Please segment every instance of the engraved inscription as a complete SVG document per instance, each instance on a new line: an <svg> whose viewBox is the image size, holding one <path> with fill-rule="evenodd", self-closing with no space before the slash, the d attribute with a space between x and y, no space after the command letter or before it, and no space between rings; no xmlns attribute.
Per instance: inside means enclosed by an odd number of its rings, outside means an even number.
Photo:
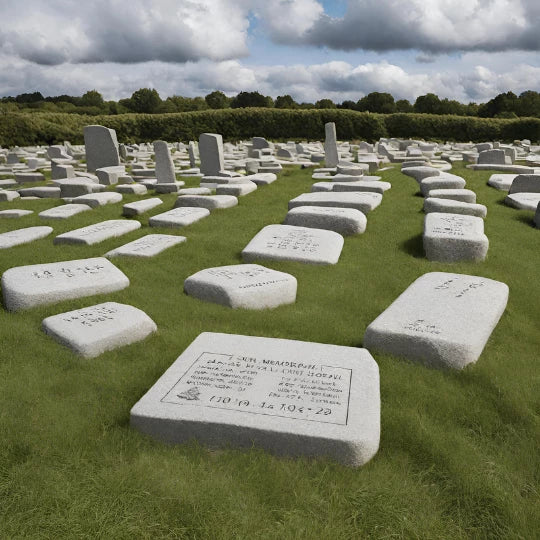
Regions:
<svg viewBox="0 0 540 540"><path fill-rule="evenodd" d="M437 335L442 333L442 329L436 325L430 323L422 319L418 319L409 323L408 323L403 326L404 329L410 331L423 334L432 334Z"/></svg>
<svg viewBox="0 0 540 540"><path fill-rule="evenodd" d="M236 278L241 278L244 282L237 285L237 289L246 289L256 287L260 287L288 281L288 278L272 279L264 279L270 275L275 273L265 268L253 268L238 270L223 268L219 269L211 269L207 270L207 273L212 276L226 280L233 280ZM249 280L253 280L252 282L246 283Z"/></svg>
<svg viewBox="0 0 540 540"><path fill-rule="evenodd" d="M440 223L433 227L432 231L437 234L440 234L448 236L465 236L470 231L473 226L473 223L465 217L457 216L445 217L439 219Z"/></svg>
<svg viewBox="0 0 540 540"><path fill-rule="evenodd" d="M94 265L89 265L77 267L70 267L68 266L57 269L36 271L31 274L38 279L46 278L51 278L66 277L70 278L86 274L96 274L105 268L104 265L96 264Z"/></svg>
<svg viewBox="0 0 540 540"><path fill-rule="evenodd" d="M68 316L62 317L62 320L69 323L77 323L87 327L91 327L101 322L104 322L108 320L114 320L114 316L118 311L117 309L110 306L95 306L71 312Z"/></svg>
<svg viewBox="0 0 540 540"><path fill-rule="evenodd" d="M347 425L350 385L352 369L324 365L317 360L299 361L283 361L265 358L229 354L205 352L200 355L186 372L166 394L160 401L179 405L186 404L198 406L317 422Z"/></svg>
<svg viewBox="0 0 540 540"><path fill-rule="evenodd" d="M302 252L306 252L313 253L317 251L320 246L315 236L305 231L289 231L282 235L273 234L271 238L267 240L266 245L267 249L277 249L281 250L294 251L298 250Z"/></svg>

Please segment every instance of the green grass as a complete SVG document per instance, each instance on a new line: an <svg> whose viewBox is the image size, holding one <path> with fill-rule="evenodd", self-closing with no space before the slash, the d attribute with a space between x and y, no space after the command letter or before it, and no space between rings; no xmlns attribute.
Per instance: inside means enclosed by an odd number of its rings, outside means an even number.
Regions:
<svg viewBox="0 0 540 540"><path fill-rule="evenodd" d="M540 231L532 227L532 213L512 209L500 204L505 195L485 185L490 173L470 171L457 165L453 171L464 176L488 209L486 231L491 243L485 263L439 264L423 258L421 236L423 215L416 182L395 169L382 174L393 186L378 209L369 215L366 234L346 239L340 262L333 267L270 262L265 265L296 275L299 284L297 304L261 312L234 310L198 301L183 294L183 279L203 268L241 262L240 251L262 226L283 221L288 200L311 188L311 170L286 169L277 182L241 199L238 207L214 212L210 217L184 229L148 229L148 217L172 208L174 195L161 196L165 203L141 218L142 229L95 246L52 246L53 235L99 221L121 217L121 205L109 205L51 225L56 229L49 238L0 252L0 272L15 266L104 255L108 250L153 231L185 235L188 241L146 261L118 258L114 262L130 277L131 287L117 293L68 301L15 314L0 310L0 537L67 538L350 538L536 538L540 529L539 469L540 249ZM437 371L385 355L374 354L381 370L382 432L380 450L371 462L359 469L350 469L326 460L277 458L258 449L211 451L194 443L173 447L149 439L129 427L129 410L200 332L209 331L295 339L359 347L367 325L415 279L428 271L453 271L502 280L511 287L508 307L477 363L460 372ZM108 300L131 304L147 312L156 322L160 331L145 341L85 361L42 333L41 322L44 317ZM16 220L0 220L0 232L44 223L36 212L59 203L45 200L0 204L0 208L30 208L36 214Z"/></svg>

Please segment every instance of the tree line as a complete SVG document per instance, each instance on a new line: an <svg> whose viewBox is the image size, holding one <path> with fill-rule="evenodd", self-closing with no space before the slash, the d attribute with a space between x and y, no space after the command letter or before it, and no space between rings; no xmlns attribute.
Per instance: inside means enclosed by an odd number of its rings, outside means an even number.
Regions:
<svg viewBox="0 0 540 540"><path fill-rule="evenodd" d="M131 98L125 98L118 101L106 101L98 91L92 89L79 97L65 95L45 97L39 92L25 93L13 97L9 96L0 99L0 112L58 112L93 115L104 114L145 113L149 114L197 111L212 109L243 108L253 107L287 109L344 109L385 114L400 113L420 113L444 115L472 116L492 118L540 117L540 92L529 90L518 95L512 92L502 93L485 103L478 104L473 102L467 104L445 98L441 99L436 94L430 93L420 96L412 103L405 99L395 100L391 93L371 92L357 101L347 100L337 104L327 98L311 103L304 102L298 103L289 95L279 96L275 99L257 92L241 92L232 98L219 91L214 91L203 97L185 97L177 95L162 99L156 89L142 88L132 93Z"/></svg>

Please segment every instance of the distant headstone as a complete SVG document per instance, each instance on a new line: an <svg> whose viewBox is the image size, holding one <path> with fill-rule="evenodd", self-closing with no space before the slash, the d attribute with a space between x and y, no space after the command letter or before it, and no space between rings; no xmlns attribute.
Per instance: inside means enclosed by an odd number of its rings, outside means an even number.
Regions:
<svg viewBox="0 0 540 540"><path fill-rule="evenodd" d="M210 211L206 208L188 207L180 207L154 216L149 219L149 225L152 227L180 227L187 226L200 220L210 215Z"/></svg>
<svg viewBox="0 0 540 540"><path fill-rule="evenodd" d="M500 164L505 165L505 154L504 150L498 149L492 150L486 150L479 152L477 164Z"/></svg>
<svg viewBox="0 0 540 540"><path fill-rule="evenodd" d="M424 210L425 214L433 212L470 215L485 218L487 214L487 210L486 206L480 204L468 203L460 201L456 201L451 199L445 199L428 197L424 201Z"/></svg>
<svg viewBox="0 0 540 540"><path fill-rule="evenodd" d="M171 443L184 443L194 438L211 447L232 447L250 448L254 445L278 454L292 456L328 457L348 466L359 466L370 460L378 449L380 433L380 399L378 366L366 349L280 339L209 333L203 333L194 341L131 410L130 421L133 427L153 437Z"/></svg>
<svg viewBox="0 0 540 540"><path fill-rule="evenodd" d="M426 256L429 260L441 262L476 261L481 261L485 259L489 245L488 239L484 232L484 222L482 218L468 215L432 212L425 216L424 225L423 243Z"/></svg>
<svg viewBox="0 0 540 540"><path fill-rule="evenodd" d="M45 226L37 226L14 230L0 234L0 249L5 249L28 243L40 239L44 238L50 234L53 230L51 227Z"/></svg>
<svg viewBox="0 0 540 540"><path fill-rule="evenodd" d="M142 214L162 204L162 200L158 198L152 198L148 199L145 199L125 204L123 207L123 215L130 217Z"/></svg>
<svg viewBox="0 0 540 540"><path fill-rule="evenodd" d="M336 192L324 192L304 193L289 201L288 208L291 209L300 206L320 206L329 207L352 208L359 210L366 214L381 204L382 200L382 195L374 192Z"/></svg>
<svg viewBox="0 0 540 540"><path fill-rule="evenodd" d="M86 153L86 157L87 171L92 172L103 167L116 166L120 165L120 160L118 148L118 143L115 130L98 125L84 126L84 138Z"/></svg>
<svg viewBox="0 0 540 540"><path fill-rule="evenodd" d="M94 224L58 235L54 240L54 245L65 244L78 244L91 245L129 233L140 228L142 224L138 221L132 220L109 220Z"/></svg>
<svg viewBox="0 0 540 540"><path fill-rule="evenodd" d="M218 134L202 133L199 139L200 169L201 173L206 176L217 175L220 171L224 169L223 146L222 136Z"/></svg>
<svg viewBox="0 0 540 540"><path fill-rule="evenodd" d="M178 244L185 242L186 238L182 236L155 234L148 234L134 241L109 251L105 256L109 258L119 256L125 256L149 258L157 255L163 251Z"/></svg>
<svg viewBox="0 0 540 540"><path fill-rule="evenodd" d="M168 145L165 141L154 141L153 145L154 149L156 166L155 167L157 183L174 184L176 181L174 166Z"/></svg>
<svg viewBox="0 0 540 540"><path fill-rule="evenodd" d="M307 206L300 206L289 210L285 219L284 224L319 229L331 230L343 235L348 235L359 234L365 232L367 223L367 219L364 213L356 209L350 208L327 207Z"/></svg>
<svg viewBox="0 0 540 540"><path fill-rule="evenodd" d="M294 303L296 299L297 281L292 275L270 269L254 264L241 264L204 269L187 278L184 283L184 291L189 295L204 300L233 308L254 309L261 309L274 308L281 305Z"/></svg>
<svg viewBox="0 0 540 540"><path fill-rule="evenodd" d="M2 276L2 289L5 307L10 311L16 311L31 308L38 305L52 304L65 300L108 293L126 288L129 284L129 279L106 258L94 258L41 264L11 268L4 272Z"/></svg>
<svg viewBox="0 0 540 540"><path fill-rule="evenodd" d="M410 286L378 317L367 327L362 344L370 350L406 358L424 363L432 367L460 369L477 361L505 309L508 298L508 286L504 283L481 277L450 273L435 272L425 274L419 278Z"/></svg>
<svg viewBox="0 0 540 540"><path fill-rule="evenodd" d="M45 219L66 219L78 214L82 212L91 210L90 206L83 204L67 204L55 207L43 211L38 214L40 218Z"/></svg>
<svg viewBox="0 0 540 540"><path fill-rule="evenodd" d="M8 210L4 210L0 211L0 218L5 219L15 219L30 215L34 213L32 210L16 209L6 209Z"/></svg>
<svg viewBox="0 0 540 540"><path fill-rule="evenodd" d="M205 208L209 210L212 210L220 208L228 208L236 206L238 204L238 200L235 196L229 195L211 195L207 196L203 195L180 195L175 202L175 208L186 207L194 207Z"/></svg>
<svg viewBox="0 0 540 540"><path fill-rule="evenodd" d="M99 193L94 193L86 195L82 195L74 198L72 200L73 203L81 204L85 204L93 208L96 208L108 204L112 204L117 203L122 201L122 196L120 193L112 192L103 192Z"/></svg>
<svg viewBox="0 0 540 540"><path fill-rule="evenodd" d="M510 194L526 192L529 193L540 193L540 174L520 174L515 177L510 186L509 193Z"/></svg>
<svg viewBox="0 0 540 540"><path fill-rule="evenodd" d="M107 351L143 340L158 329L152 319L142 311L132 306L113 302L104 303L48 317L42 321L42 327L46 333L81 356L88 358L93 358Z"/></svg>
<svg viewBox="0 0 540 540"><path fill-rule="evenodd" d="M325 124L325 141L324 145L325 155L325 161L326 167L336 167L339 161L339 154L337 146L337 142L336 131L335 123L330 122Z"/></svg>
<svg viewBox="0 0 540 540"><path fill-rule="evenodd" d="M268 225L261 230L249 243L242 252L242 257L245 262L252 262L258 259L275 260L283 260L315 264L337 264L344 242L342 235L332 231L286 225Z"/></svg>
<svg viewBox="0 0 540 540"><path fill-rule="evenodd" d="M6 190L0 190L0 202L10 202L16 199L20 198L20 194L16 191Z"/></svg>
<svg viewBox="0 0 540 540"><path fill-rule="evenodd" d="M196 143L193 141L189 141L188 150L189 159L191 168L195 168L196 167L197 155Z"/></svg>

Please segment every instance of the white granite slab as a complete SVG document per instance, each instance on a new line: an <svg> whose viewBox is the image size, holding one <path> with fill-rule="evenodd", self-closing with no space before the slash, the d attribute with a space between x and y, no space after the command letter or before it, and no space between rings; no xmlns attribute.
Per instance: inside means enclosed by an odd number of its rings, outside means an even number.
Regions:
<svg viewBox="0 0 540 540"><path fill-rule="evenodd" d="M148 234L138 239L110 251L105 255L106 257L127 256L148 258L157 255L163 251L178 244L186 241L186 238L182 236L155 234Z"/></svg>
<svg viewBox="0 0 540 540"><path fill-rule="evenodd" d="M193 207L204 208L210 210L221 208L228 208L236 206L238 203L237 197L230 195L180 195L175 203L175 208L186 207Z"/></svg>
<svg viewBox="0 0 540 540"><path fill-rule="evenodd" d="M51 227L43 226L37 226L14 230L0 234L0 249L5 249L28 243L40 239L44 238L54 231Z"/></svg>
<svg viewBox="0 0 540 540"><path fill-rule="evenodd" d="M126 288L129 284L129 279L106 258L93 258L16 267L8 269L2 276L2 289L5 307L10 311L25 310L38 305L55 303L65 300L108 293Z"/></svg>
<svg viewBox="0 0 540 540"><path fill-rule="evenodd" d="M151 198L149 199L145 199L129 203L123 205L123 216L131 216L140 215L162 204L162 200L158 198Z"/></svg>
<svg viewBox="0 0 540 540"><path fill-rule="evenodd" d="M521 192L508 195L504 200L505 204L514 208L526 210L535 211L540 200L540 193L527 193Z"/></svg>
<svg viewBox="0 0 540 540"><path fill-rule="evenodd" d="M365 232L367 224L367 219L364 213L358 210L351 208L323 207L311 206L301 206L289 210L286 216L284 223L288 225L320 229L331 230L343 235L348 235L359 234Z"/></svg>
<svg viewBox="0 0 540 540"><path fill-rule="evenodd" d="M380 399L378 366L366 349L279 339L209 333L203 333L193 342L131 410L131 425L146 434L169 443L183 443L194 439L211 447L232 447L250 448L254 445L281 455L294 456L329 457L348 466L359 466L369 461L377 451L380 437Z"/></svg>
<svg viewBox="0 0 540 540"><path fill-rule="evenodd" d="M91 210L90 206L83 204L64 204L66 205L57 206L43 211L38 214L40 218L45 219L66 219L83 212Z"/></svg>
<svg viewBox="0 0 540 540"><path fill-rule="evenodd" d="M362 344L370 350L402 357L421 362L433 367L446 367L459 369L477 361L506 307L509 291L506 284L486 278L452 273L435 272L425 274L419 278L410 286L380 315L367 327Z"/></svg>
<svg viewBox="0 0 540 540"><path fill-rule="evenodd" d="M138 221L124 220L109 220L67 232L57 236L54 240L54 244L78 244L91 245L129 233L140 228L142 224Z"/></svg>
<svg viewBox="0 0 540 540"><path fill-rule="evenodd" d="M286 225L268 225L261 230L249 243L242 252L242 257L245 262L252 262L258 259L277 260L283 260L315 264L337 264L344 242L342 235L331 231Z"/></svg>
<svg viewBox="0 0 540 540"><path fill-rule="evenodd" d="M95 193L74 197L71 202L78 204L85 204L93 208L94 208L108 204L112 204L117 203L122 201L122 194L115 192L103 192L99 193Z"/></svg>
<svg viewBox="0 0 540 540"><path fill-rule="evenodd" d="M444 199L428 197L424 201L424 212L429 213L434 212L470 215L485 218L487 214L487 207L481 204L469 203L448 199Z"/></svg>
<svg viewBox="0 0 540 540"><path fill-rule="evenodd" d="M42 325L45 332L61 343L80 355L87 358L93 358L107 351L143 340L158 329L152 319L142 311L132 306L113 302L104 303L51 316L43 320Z"/></svg>
<svg viewBox="0 0 540 540"><path fill-rule="evenodd" d="M289 201L288 206L289 210L296 207L303 206L325 206L347 208L353 208L359 210L365 214L371 211L381 204L383 196L379 193L369 192L349 192L345 193L331 191L333 192L320 192L304 193Z"/></svg>
<svg viewBox="0 0 540 540"><path fill-rule="evenodd" d="M8 210L4 210L0 211L0 218L14 219L23 217L34 213L34 212L30 210L18 209L6 209Z"/></svg>
<svg viewBox="0 0 540 540"><path fill-rule="evenodd" d="M206 208L188 207L180 207L154 216L149 219L149 225L152 227L181 227L189 225L198 221L210 215L210 211Z"/></svg>

